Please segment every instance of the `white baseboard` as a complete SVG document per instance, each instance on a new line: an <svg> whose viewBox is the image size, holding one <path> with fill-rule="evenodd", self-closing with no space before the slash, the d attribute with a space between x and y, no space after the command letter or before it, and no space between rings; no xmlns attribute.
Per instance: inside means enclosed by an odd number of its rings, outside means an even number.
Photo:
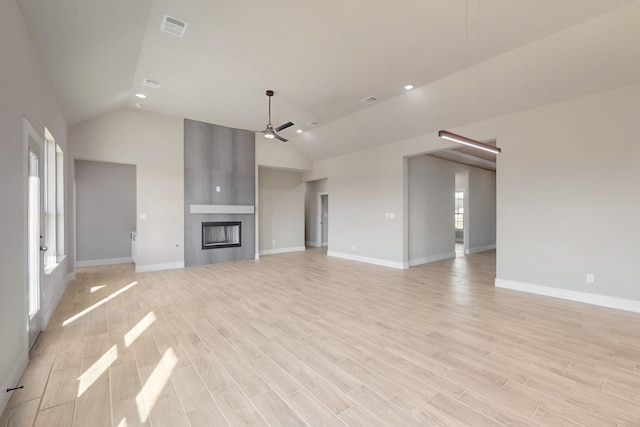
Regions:
<svg viewBox="0 0 640 427"><path fill-rule="evenodd" d="M491 244L493 245L487 245L478 247L470 248L467 250L465 250L465 254L472 254L486 251L491 250L495 250L496 248L496 244Z"/></svg>
<svg viewBox="0 0 640 427"><path fill-rule="evenodd" d="M260 257L260 256L259 252L255 254L255 258L257 261Z"/></svg>
<svg viewBox="0 0 640 427"><path fill-rule="evenodd" d="M275 249L261 250L259 251L259 255L269 255L285 253L294 252L305 251L306 249L303 245L298 247L281 248Z"/></svg>
<svg viewBox="0 0 640 427"><path fill-rule="evenodd" d="M322 247L326 247L328 246L328 242L327 241L323 241L321 245Z"/></svg>
<svg viewBox="0 0 640 427"><path fill-rule="evenodd" d="M351 254L332 251L328 251L326 255L330 256L350 260L372 264L387 267L398 269L408 269L410 263L392 261L362 256Z"/></svg>
<svg viewBox="0 0 640 427"><path fill-rule="evenodd" d="M168 263L157 264L137 265L136 264L135 269L136 273L158 271L184 268L185 266L184 260L180 262Z"/></svg>
<svg viewBox="0 0 640 427"><path fill-rule="evenodd" d="M28 352L24 351L15 362L5 382L2 386L0 397L0 414L3 412L11 396L11 393L7 393L6 390L14 387L19 386L18 382L25 370L28 363Z"/></svg>
<svg viewBox="0 0 640 427"><path fill-rule="evenodd" d="M639 313L640 313L640 301L620 298L578 291L558 288L515 281L495 278L495 287L519 291L562 299L589 304Z"/></svg>
<svg viewBox="0 0 640 427"><path fill-rule="evenodd" d="M311 241L306 241L305 244L306 246L311 247L321 247L321 244L319 242Z"/></svg>
<svg viewBox="0 0 640 427"><path fill-rule="evenodd" d="M449 252L425 257L423 257L409 260L409 265L410 267L429 263L443 260L453 258L455 258L455 252Z"/></svg>
<svg viewBox="0 0 640 427"><path fill-rule="evenodd" d="M133 261L131 257L127 257L123 258L99 259L94 260L76 261L76 267L86 267L106 265L119 264L128 263L132 263Z"/></svg>

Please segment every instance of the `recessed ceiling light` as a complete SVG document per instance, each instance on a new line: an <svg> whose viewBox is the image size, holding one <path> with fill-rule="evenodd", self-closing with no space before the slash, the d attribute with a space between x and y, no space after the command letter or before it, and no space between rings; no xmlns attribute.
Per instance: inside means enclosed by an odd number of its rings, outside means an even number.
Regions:
<svg viewBox="0 0 640 427"><path fill-rule="evenodd" d="M136 93L135 95L137 98L144 99L146 98L146 95L141 93Z"/></svg>
<svg viewBox="0 0 640 427"><path fill-rule="evenodd" d="M139 103L137 103L136 102L135 107L140 109L141 108L143 107L143 104Z"/></svg>
<svg viewBox="0 0 640 427"><path fill-rule="evenodd" d="M410 90L414 88L414 86L410 84L408 84L404 86L405 91L406 90Z"/></svg>
<svg viewBox="0 0 640 427"><path fill-rule="evenodd" d="M299 133L303 133L303 130L299 129L295 132Z"/></svg>

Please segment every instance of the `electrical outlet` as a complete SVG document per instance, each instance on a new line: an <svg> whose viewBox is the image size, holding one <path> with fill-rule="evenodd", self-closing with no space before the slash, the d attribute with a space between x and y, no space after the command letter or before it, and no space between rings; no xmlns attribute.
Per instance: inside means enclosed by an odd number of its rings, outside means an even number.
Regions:
<svg viewBox="0 0 640 427"><path fill-rule="evenodd" d="M586 282L590 284L596 283L595 282L595 275L592 273L587 273L586 276Z"/></svg>
<svg viewBox="0 0 640 427"><path fill-rule="evenodd" d="M356 247L354 246L353 245L351 249L353 253L354 252L355 252Z"/></svg>
<svg viewBox="0 0 640 427"><path fill-rule="evenodd" d="M276 240L272 240L272 246L275 246L276 242Z"/></svg>

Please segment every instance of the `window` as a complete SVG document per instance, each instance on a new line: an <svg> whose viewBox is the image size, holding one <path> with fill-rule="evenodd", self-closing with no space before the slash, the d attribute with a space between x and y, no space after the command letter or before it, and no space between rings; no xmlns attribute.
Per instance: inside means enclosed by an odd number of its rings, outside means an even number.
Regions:
<svg viewBox="0 0 640 427"><path fill-rule="evenodd" d="M464 191L455 191L454 219L455 229L462 230L464 227Z"/></svg>
<svg viewBox="0 0 640 427"><path fill-rule="evenodd" d="M44 255L45 257L45 273L51 273L64 257L64 153L49 131L45 127L45 195L45 239L47 250Z"/></svg>

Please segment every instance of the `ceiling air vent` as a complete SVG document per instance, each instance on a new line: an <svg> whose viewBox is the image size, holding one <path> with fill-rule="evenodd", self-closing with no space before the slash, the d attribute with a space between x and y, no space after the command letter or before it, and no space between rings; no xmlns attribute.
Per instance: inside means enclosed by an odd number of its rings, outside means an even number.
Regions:
<svg viewBox="0 0 640 427"><path fill-rule="evenodd" d="M361 103L366 104L372 104L380 100L377 98L373 96L370 96L360 100Z"/></svg>
<svg viewBox="0 0 640 427"><path fill-rule="evenodd" d="M308 122L307 125L310 126L314 127L320 125L320 123L316 121L310 121L312 122Z"/></svg>
<svg viewBox="0 0 640 427"><path fill-rule="evenodd" d="M161 30L168 33L179 37L183 37L187 27L187 23L176 18L168 16L169 15L164 15L161 26Z"/></svg>
<svg viewBox="0 0 640 427"><path fill-rule="evenodd" d="M149 87L156 89L160 88L161 84L161 82L159 81L153 80L146 78L144 79L143 80L143 85Z"/></svg>

